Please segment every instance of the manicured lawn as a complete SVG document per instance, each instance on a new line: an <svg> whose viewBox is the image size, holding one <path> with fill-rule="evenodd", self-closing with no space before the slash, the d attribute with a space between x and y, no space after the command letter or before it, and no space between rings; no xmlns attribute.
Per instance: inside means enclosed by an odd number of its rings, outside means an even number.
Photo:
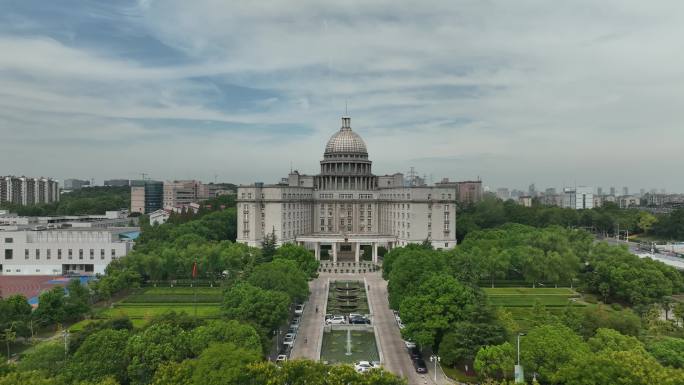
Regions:
<svg viewBox="0 0 684 385"><path fill-rule="evenodd" d="M162 305L156 304L147 304L147 306L140 306L136 304L135 306L123 305L107 309L98 314L98 318L111 318L119 316L127 316L132 319L142 319L149 318L173 311L177 313L184 312L190 315L195 315L195 307L191 304L166 304ZM197 304L197 316L201 318L218 318L221 312L218 304L214 305Z"/></svg>
<svg viewBox="0 0 684 385"><path fill-rule="evenodd" d="M197 303L220 303L222 300L222 290L219 288L209 288L203 287L199 288L177 287L172 288L166 287L159 287L155 288L145 288L133 293L121 301L123 303L193 303L196 298Z"/></svg>
<svg viewBox="0 0 684 385"><path fill-rule="evenodd" d="M545 306L552 307L566 306L566 305L575 303L569 299L579 296L574 290L567 288L483 288L489 297L491 304L495 306L512 307L531 307L537 301Z"/></svg>
<svg viewBox="0 0 684 385"><path fill-rule="evenodd" d="M329 332L324 332L321 351L321 361L326 361L331 364L344 363L354 363L362 360L369 361L375 361L380 360L375 341L375 337L372 332L353 330L355 331L337 330L333 330ZM347 355L348 351L352 354Z"/></svg>

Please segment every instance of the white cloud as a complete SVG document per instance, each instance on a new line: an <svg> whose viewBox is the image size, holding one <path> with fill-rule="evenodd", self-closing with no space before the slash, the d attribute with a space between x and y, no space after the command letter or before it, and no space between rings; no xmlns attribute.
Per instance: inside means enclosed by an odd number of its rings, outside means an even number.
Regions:
<svg viewBox="0 0 684 385"><path fill-rule="evenodd" d="M171 177L181 166L189 175L207 173L203 165L223 163L221 174L232 181L274 180L287 171L282 160L291 158L298 167L314 173L325 141L339 125L337 120L348 100L354 126L365 137L378 173L405 170L416 161L421 173L467 178L482 176L487 184L521 186L535 180L539 186L576 180L583 184L625 185L684 189L684 183L671 178L684 157L676 147L684 138L679 97L684 82L681 72L684 56L678 37L684 35L684 3L673 1L650 3L638 1L477 1L369 2L268 1L264 2L178 1L139 1L136 9L127 9L125 22L180 53L183 60L161 64L117 52L107 55L107 39L97 51L47 36L0 34L0 56L0 133L5 134L22 127L16 138L29 136L77 138L83 133L113 141L117 131L133 137L159 135L164 145L143 150L134 144L120 152L142 151L134 156L111 156L92 163L92 173L114 176L113 158L129 169L142 162L158 177ZM189 131L187 135L149 126L148 119L212 121L253 125L253 131L213 132ZM213 82L268 91L243 106L239 94L216 103L222 92ZM311 135L289 137L257 128L280 124L315 129ZM34 170L46 169L60 176L78 176L32 154ZM94 143L91 148L65 153L62 167L85 153L112 152ZM183 167L168 152L193 146L203 149L183 159ZM13 151L13 158L0 155L0 162L20 165L26 151ZM446 159L420 163L423 158Z"/></svg>

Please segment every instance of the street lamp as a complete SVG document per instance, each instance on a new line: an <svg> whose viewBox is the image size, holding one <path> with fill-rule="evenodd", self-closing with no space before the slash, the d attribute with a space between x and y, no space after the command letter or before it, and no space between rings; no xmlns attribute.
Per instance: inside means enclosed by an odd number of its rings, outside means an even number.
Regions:
<svg viewBox="0 0 684 385"><path fill-rule="evenodd" d="M520 363L520 337L527 335L524 333L518 333L517 338L517 363L515 366L514 371L515 383L524 383L524 376L523 369Z"/></svg>
<svg viewBox="0 0 684 385"><path fill-rule="evenodd" d="M437 372L436 367L437 369L437 363L442 360L440 359L442 358L437 355L434 354L430 356L430 361L433 362L434 362L434 378L435 384L437 381Z"/></svg>

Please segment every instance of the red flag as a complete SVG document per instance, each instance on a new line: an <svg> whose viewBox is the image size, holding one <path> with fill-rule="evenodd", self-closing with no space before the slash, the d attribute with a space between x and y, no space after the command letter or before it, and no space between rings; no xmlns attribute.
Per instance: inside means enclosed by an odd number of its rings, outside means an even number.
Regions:
<svg viewBox="0 0 684 385"><path fill-rule="evenodd" d="M193 264L192 275L193 278L196 278L197 274L197 263L196 260Z"/></svg>

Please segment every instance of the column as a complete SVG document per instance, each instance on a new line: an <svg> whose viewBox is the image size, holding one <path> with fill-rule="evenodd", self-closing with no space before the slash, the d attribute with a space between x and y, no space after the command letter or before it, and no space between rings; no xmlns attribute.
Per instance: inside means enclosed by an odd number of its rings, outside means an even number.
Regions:
<svg viewBox="0 0 684 385"><path fill-rule="evenodd" d="M333 263L337 263L337 244L334 242L332 242L332 247L333 259Z"/></svg>
<svg viewBox="0 0 684 385"><path fill-rule="evenodd" d="M360 242L356 242L355 245L355 263L357 263L357 265L360 261Z"/></svg>
<svg viewBox="0 0 684 385"><path fill-rule="evenodd" d="M377 263L378 261L378 247L377 242L373 242L372 247L372 261L373 263Z"/></svg>
<svg viewBox="0 0 684 385"><path fill-rule="evenodd" d="M318 261L320 261L320 242L316 242L314 243L315 251L315 259Z"/></svg>

